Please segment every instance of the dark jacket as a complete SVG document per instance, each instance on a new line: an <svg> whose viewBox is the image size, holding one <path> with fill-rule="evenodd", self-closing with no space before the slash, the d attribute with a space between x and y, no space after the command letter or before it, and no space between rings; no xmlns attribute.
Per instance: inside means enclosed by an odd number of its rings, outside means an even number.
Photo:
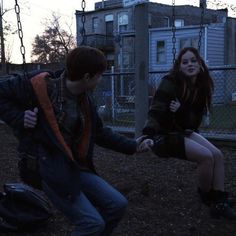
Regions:
<svg viewBox="0 0 236 236"><path fill-rule="evenodd" d="M171 132L185 132L186 130L190 130L197 131L201 123L204 112L206 108L206 104L203 97L201 95L201 90L196 95L196 99L193 99L194 90L192 91L190 97L184 102L181 95L181 78L175 78L168 76L164 76L161 80L160 84L155 94L150 108L148 114L148 118L146 121L143 133L147 135L164 134ZM171 100L175 100L177 98L180 102L181 106L175 113L171 112L169 107ZM189 89L194 89L193 87Z"/></svg>
<svg viewBox="0 0 236 236"><path fill-rule="evenodd" d="M47 96L47 87L43 88L45 85L39 85L40 77L45 77L46 74L40 74L30 79L24 78L20 76L9 79L0 83L0 118L8 124L13 130L19 141L18 152L27 152L37 156L42 180L46 182L55 191L62 196L71 196L80 193L79 178L79 165L75 160L69 147L65 145L62 135L59 130L57 122L50 103L50 99L43 105L40 97ZM95 143L103 147L127 154L133 154L136 150L136 142L121 135L113 132L110 128L104 127L102 122L98 115L95 107L90 100L92 108L92 133L89 145L88 157L91 171L95 171L93 165L92 157ZM38 115L37 126L33 129L24 129L24 111L37 106L39 110Z"/></svg>

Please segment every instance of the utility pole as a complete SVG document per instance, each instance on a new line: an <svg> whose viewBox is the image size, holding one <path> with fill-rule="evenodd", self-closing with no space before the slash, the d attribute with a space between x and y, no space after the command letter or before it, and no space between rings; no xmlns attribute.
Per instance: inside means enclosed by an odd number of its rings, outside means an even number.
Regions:
<svg viewBox="0 0 236 236"><path fill-rule="evenodd" d="M2 69L1 74L5 75L6 73L6 65L5 50L5 44L4 39L3 24L3 1L1 1L0 10L0 32L1 48L1 61Z"/></svg>
<svg viewBox="0 0 236 236"><path fill-rule="evenodd" d="M135 70L135 137L138 137L142 135L142 130L144 126L146 118L148 111L148 89L149 67L149 37L148 16L149 8L148 10L149 4L147 3L143 3L135 6L135 31L136 29L135 38L135 65L136 63Z"/></svg>

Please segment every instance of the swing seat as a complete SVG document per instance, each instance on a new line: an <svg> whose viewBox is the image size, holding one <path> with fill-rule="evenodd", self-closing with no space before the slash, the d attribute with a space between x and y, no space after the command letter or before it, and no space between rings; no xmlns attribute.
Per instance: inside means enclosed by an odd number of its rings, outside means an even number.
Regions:
<svg viewBox="0 0 236 236"><path fill-rule="evenodd" d="M171 133L157 135L153 138L154 142L154 144L152 148L153 153L159 157L168 158L172 157L180 159L184 159L185 157L184 137L184 134L183 134L179 132L169 132Z"/></svg>

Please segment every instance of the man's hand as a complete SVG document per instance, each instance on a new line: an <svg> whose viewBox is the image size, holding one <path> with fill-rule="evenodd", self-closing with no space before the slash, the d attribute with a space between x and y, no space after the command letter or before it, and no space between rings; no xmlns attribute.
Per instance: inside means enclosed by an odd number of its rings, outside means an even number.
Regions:
<svg viewBox="0 0 236 236"><path fill-rule="evenodd" d="M140 136L140 137L136 139L137 145L137 150L135 150L139 153L150 151L152 146L154 145L154 143L152 139L150 139L146 138L148 139L144 138L147 137L146 135L144 136Z"/></svg>
<svg viewBox="0 0 236 236"><path fill-rule="evenodd" d="M27 109L24 113L24 128L35 128L35 127L37 123L37 118L38 108L36 107L32 110L34 111L28 110Z"/></svg>

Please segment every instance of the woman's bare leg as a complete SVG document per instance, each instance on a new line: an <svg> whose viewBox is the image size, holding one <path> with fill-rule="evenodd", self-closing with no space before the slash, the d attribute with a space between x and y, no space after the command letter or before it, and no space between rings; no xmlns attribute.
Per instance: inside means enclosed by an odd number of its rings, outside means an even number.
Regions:
<svg viewBox="0 0 236 236"><path fill-rule="evenodd" d="M201 190L207 192L211 190L212 186L213 179L214 173L214 159L211 151L207 148L193 140L189 138L185 138L185 149L187 160L198 163L199 179L199 186Z"/></svg>
<svg viewBox="0 0 236 236"><path fill-rule="evenodd" d="M210 213L212 217L217 218L223 217L232 220L236 220L236 211L230 205L228 201L228 193L224 191L224 168L223 155L219 149L218 149L202 136L196 133L192 133L190 136L185 138L185 144L186 156L188 160L193 161L198 163L199 173L199 192L202 202L210 207Z"/></svg>
<svg viewBox="0 0 236 236"><path fill-rule="evenodd" d="M225 179L224 166L224 158L222 152L216 147L206 139L202 136L196 133L193 133L190 137L191 140L193 140L206 148L211 151L212 154L214 159L213 177L212 188L216 190L224 191L224 183Z"/></svg>

